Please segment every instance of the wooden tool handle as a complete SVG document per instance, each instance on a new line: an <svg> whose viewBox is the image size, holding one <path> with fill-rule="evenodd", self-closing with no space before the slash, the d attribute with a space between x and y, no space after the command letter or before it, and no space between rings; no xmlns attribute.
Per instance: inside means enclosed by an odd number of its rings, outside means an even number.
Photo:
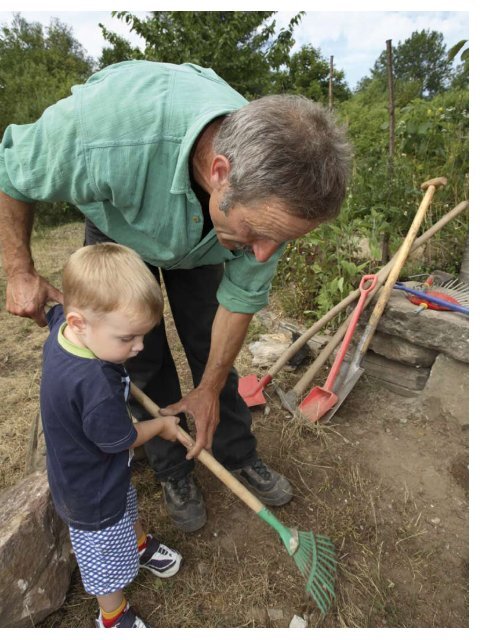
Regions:
<svg viewBox="0 0 480 640"><path fill-rule="evenodd" d="M364 356L370 344L377 326L392 292L394 286L409 254L418 232L423 221L434 194L437 186L443 186L447 184L447 178L441 177L424 182L421 186L426 192L419 207L408 232L400 248L396 254L394 263L390 271L382 291L379 297L363 334L357 347L353 362L357 361Z"/></svg>
<svg viewBox="0 0 480 640"><path fill-rule="evenodd" d="M301 335L280 357L272 366L268 371L268 375L272 377L278 373L293 355L329 322L352 303L359 297L359 290L355 289ZM422 246L434 235L450 221L464 211L468 206L468 201L463 201L444 216L420 237L416 239L411 248L410 253ZM397 252L388 263L377 272L378 283L375 292L383 285L397 257ZM446 183L446 178L437 178L423 183L428 186L433 182L443 185ZM319 371L324 362L315 369ZM302 386L302 393L308 384ZM265 387L259 385L260 390Z"/></svg>
<svg viewBox="0 0 480 640"><path fill-rule="evenodd" d="M348 326L348 319L340 327L297 383L293 389L297 396L300 396L310 384L332 353L343 337ZM410 253L421 247L449 222L466 210L468 206L468 201L463 201L446 214L423 234L415 240L410 249ZM335 306L331 311L318 321L304 334L301 337L305 342L315 333L320 329L320 325L326 324L322 319L330 319L344 309L360 295L357 289L352 292L342 301ZM377 273L378 282L373 294L366 300L365 308L369 305L375 294L385 282L391 270L397 259L399 251L397 251L390 261ZM443 185L446 178L438 178L434 181L441 180Z"/></svg>
<svg viewBox="0 0 480 640"><path fill-rule="evenodd" d="M342 340L345 334L353 316L353 311L349 315L340 326L324 348L297 383L292 389L296 396L301 396L306 389L314 379Z"/></svg>
<svg viewBox="0 0 480 640"><path fill-rule="evenodd" d="M430 186L438 187L442 186L446 186L448 182L447 178L443 177L438 177L428 180L421 184L421 190L425 190Z"/></svg>
<svg viewBox="0 0 480 640"><path fill-rule="evenodd" d="M259 500L245 487L224 467L208 452L203 448L197 458L204 465L224 484L241 500L256 513L259 513L264 507L263 503ZM145 409L149 413L155 418L161 417L160 408L142 391L133 383L130 384L130 390L132 395ZM179 427L179 430L182 434L190 443L192 447L195 443L189 434Z"/></svg>

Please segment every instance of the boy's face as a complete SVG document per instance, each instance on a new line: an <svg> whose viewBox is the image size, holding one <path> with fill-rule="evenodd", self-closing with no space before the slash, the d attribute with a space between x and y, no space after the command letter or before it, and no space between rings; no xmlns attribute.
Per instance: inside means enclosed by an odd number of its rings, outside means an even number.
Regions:
<svg viewBox="0 0 480 640"><path fill-rule="evenodd" d="M128 359L136 356L144 347L143 341L144 337L153 327L152 323L144 320L133 320L120 311L114 311L100 317L92 313L84 314L85 323L81 338L83 344L91 350L99 359L118 364L122 364Z"/></svg>

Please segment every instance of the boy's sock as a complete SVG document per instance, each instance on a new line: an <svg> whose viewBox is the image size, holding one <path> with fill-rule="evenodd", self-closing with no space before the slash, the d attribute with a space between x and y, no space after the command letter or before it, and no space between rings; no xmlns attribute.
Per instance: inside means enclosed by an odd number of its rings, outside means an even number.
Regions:
<svg viewBox="0 0 480 640"><path fill-rule="evenodd" d="M126 610L128 607L128 603L124 595L121 603L115 610L107 612L100 607L100 611L102 618L103 625L107 628L113 627L117 621Z"/></svg>
<svg viewBox="0 0 480 640"><path fill-rule="evenodd" d="M148 537L144 532L141 537L137 540L138 551L140 555L145 549L146 549L148 541Z"/></svg>

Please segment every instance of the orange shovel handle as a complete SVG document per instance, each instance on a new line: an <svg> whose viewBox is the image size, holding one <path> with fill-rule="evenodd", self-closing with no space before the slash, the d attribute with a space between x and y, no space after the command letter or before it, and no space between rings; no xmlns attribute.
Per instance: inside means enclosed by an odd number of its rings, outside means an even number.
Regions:
<svg viewBox="0 0 480 640"><path fill-rule="evenodd" d="M327 379L323 388L328 391L331 391L351 341L354 332L365 303L367 297L375 287L377 283L377 275L366 275L362 277L359 287L360 294L359 299L346 332L340 348L337 354Z"/></svg>
<svg viewBox="0 0 480 640"><path fill-rule="evenodd" d="M248 393L248 397L253 396L262 391L272 380L272 375L268 374L264 375L259 381L257 386L250 392Z"/></svg>

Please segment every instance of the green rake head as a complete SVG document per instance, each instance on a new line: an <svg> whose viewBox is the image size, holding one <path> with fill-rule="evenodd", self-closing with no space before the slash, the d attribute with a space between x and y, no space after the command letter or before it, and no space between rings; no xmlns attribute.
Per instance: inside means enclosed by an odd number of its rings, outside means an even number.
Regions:
<svg viewBox="0 0 480 640"><path fill-rule="evenodd" d="M296 564L306 581L306 592L311 595L322 614L326 614L335 598L334 587L336 571L336 558L334 545L328 537L321 535L316 535L312 532L304 532L289 528L283 525L265 506L258 514L261 518L276 530L288 552L293 558Z"/></svg>
<svg viewBox="0 0 480 640"><path fill-rule="evenodd" d="M336 561L334 545L328 537L321 535L316 535L312 532L298 532L291 530L293 535L298 535L298 546L293 555L293 559L306 581L306 590L313 598L316 604L325 615L335 597L334 586L336 571Z"/></svg>

